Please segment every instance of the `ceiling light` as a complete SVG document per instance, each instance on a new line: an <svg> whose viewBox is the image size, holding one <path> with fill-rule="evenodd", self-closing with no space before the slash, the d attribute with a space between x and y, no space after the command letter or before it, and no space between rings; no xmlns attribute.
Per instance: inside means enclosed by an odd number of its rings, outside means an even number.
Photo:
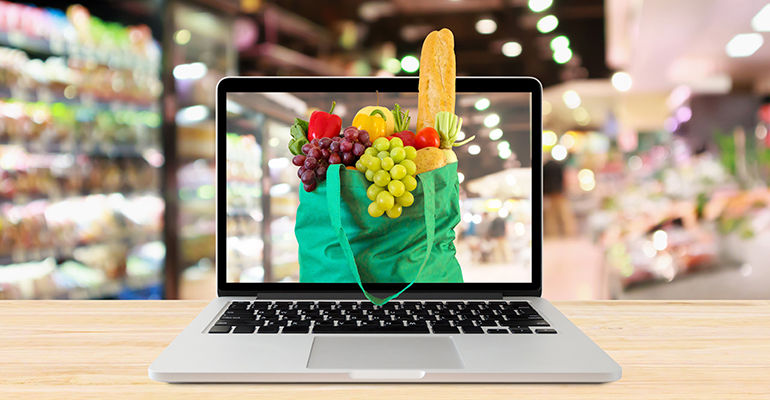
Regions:
<svg viewBox="0 0 770 400"><path fill-rule="evenodd" d="M556 17L552 15L548 15L540 19L537 23L537 29L542 33L548 33L552 31L557 28L559 22Z"/></svg>
<svg viewBox="0 0 770 400"><path fill-rule="evenodd" d="M770 4L768 4L753 18L751 23L752 27L755 31L762 32L770 32Z"/></svg>
<svg viewBox="0 0 770 400"><path fill-rule="evenodd" d="M512 154L512 151L509 149L503 149L499 151L499 156L501 159L505 159L509 158Z"/></svg>
<svg viewBox="0 0 770 400"><path fill-rule="evenodd" d="M570 44L570 43L569 39L565 36L561 35L556 37L552 40L550 45L552 50L556 51L557 50L563 48L568 48Z"/></svg>
<svg viewBox="0 0 770 400"><path fill-rule="evenodd" d="M419 69L419 60L413 56L409 55L402 58L400 65L403 70L409 73L413 73Z"/></svg>
<svg viewBox="0 0 770 400"><path fill-rule="evenodd" d="M490 106L490 102L487 98L483 98L478 100L475 104L475 108L480 111L482 111L486 109Z"/></svg>
<svg viewBox="0 0 770 400"><path fill-rule="evenodd" d="M509 142L505 141L501 141L497 146L498 151L510 150L510 146Z"/></svg>
<svg viewBox="0 0 770 400"><path fill-rule="evenodd" d="M546 146L550 146L548 147L555 145L557 141L557 137L555 133L552 131L544 131L543 134L543 145Z"/></svg>
<svg viewBox="0 0 770 400"><path fill-rule="evenodd" d="M516 57L520 55L522 51L522 46L517 42L506 42L502 47L502 52L505 56L510 57Z"/></svg>
<svg viewBox="0 0 770 400"><path fill-rule="evenodd" d="M386 66L386 70L394 74L400 73L401 69L401 63L398 59L392 58L390 58L386 63L385 68Z"/></svg>
<svg viewBox="0 0 770 400"><path fill-rule="evenodd" d="M205 76L208 71L207 67L204 63L200 62L197 62L189 64L180 64L174 67L173 71L173 75L176 79L180 80L193 79L199 79Z"/></svg>
<svg viewBox="0 0 770 400"><path fill-rule="evenodd" d="M198 105L180 109L177 113L175 118L178 125L186 126L198 122L205 120L209 116L210 112L206 106L202 105Z"/></svg>
<svg viewBox="0 0 770 400"><path fill-rule="evenodd" d="M612 76L611 81L615 88L620 91L626 91L630 89L632 85L632 79L627 73L623 72L617 72Z"/></svg>
<svg viewBox="0 0 770 400"><path fill-rule="evenodd" d="M491 131L489 137L492 140L496 140L500 139L503 135L503 131L502 130L498 128Z"/></svg>
<svg viewBox="0 0 770 400"><path fill-rule="evenodd" d="M563 95L563 100L566 106L571 109L575 109L580 106L581 102L580 96L576 92L572 90L567 90Z"/></svg>
<svg viewBox="0 0 770 400"><path fill-rule="evenodd" d="M543 101L543 105L542 110L543 108L543 114L546 115L550 114L552 110L552 106L550 102L546 101Z"/></svg>
<svg viewBox="0 0 770 400"><path fill-rule="evenodd" d="M762 35L758 33L750 33L748 34L740 34L735 36L726 46L726 52L729 57L746 57L750 56L762 46L764 42Z"/></svg>
<svg viewBox="0 0 770 400"><path fill-rule="evenodd" d="M667 246L667 234L666 232L662 230L657 230L653 235L653 243L656 250L661 251L665 250Z"/></svg>
<svg viewBox="0 0 770 400"><path fill-rule="evenodd" d="M543 11L552 5L552 0L529 0L528 4L530 8L533 12L539 12Z"/></svg>
<svg viewBox="0 0 770 400"><path fill-rule="evenodd" d="M477 31L482 34L490 34L495 32L497 28L496 22L491 19L482 19L477 21L475 27Z"/></svg>
<svg viewBox="0 0 770 400"><path fill-rule="evenodd" d="M555 62L559 64L563 64L567 62L571 59L573 54L571 50L569 48L565 47L563 48L558 48L558 49L554 51L553 58Z"/></svg>
<svg viewBox="0 0 770 400"><path fill-rule="evenodd" d="M592 170L588 169L583 169L579 171L578 175L578 179L580 183L585 183L587 184L594 181L594 174Z"/></svg>
<svg viewBox="0 0 770 400"><path fill-rule="evenodd" d="M457 137L456 141L461 141L465 139L466 136L464 132L463 131L459 131Z"/></svg>
<svg viewBox="0 0 770 400"><path fill-rule="evenodd" d="M463 173L459 172L458 173L458 179L459 183L462 183L463 182L465 178Z"/></svg>
<svg viewBox="0 0 770 400"><path fill-rule="evenodd" d="M557 161L561 161L565 159L567 155L567 150L564 146L560 145L555 145L557 146L554 146L551 152L552 157Z"/></svg>
<svg viewBox="0 0 770 400"><path fill-rule="evenodd" d="M468 147L468 150L471 155L476 155L480 153L480 147L477 145L472 145Z"/></svg>
<svg viewBox="0 0 770 400"><path fill-rule="evenodd" d="M487 127L493 127L497 125L499 123L500 119L498 115L496 114L491 114L485 118L484 121L484 125Z"/></svg>
<svg viewBox="0 0 770 400"><path fill-rule="evenodd" d="M182 45L184 45L188 43L191 38L191 33L189 30L185 29L181 29L175 33L174 38L177 44Z"/></svg>

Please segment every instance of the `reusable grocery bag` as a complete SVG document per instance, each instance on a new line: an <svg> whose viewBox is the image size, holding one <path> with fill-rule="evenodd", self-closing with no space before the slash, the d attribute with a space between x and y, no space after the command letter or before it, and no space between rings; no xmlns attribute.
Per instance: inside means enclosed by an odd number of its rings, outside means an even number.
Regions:
<svg viewBox="0 0 770 400"><path fill-rule="evenodd" d="M366 194L369 183L362 172L342 168L337 164L329 166L326 180L310 193L300 188L300 203L297 213L295 233L299 246L300 283L357 283L369 300L378 305L383 304L401 294L415 282L444 283L460 283L464 280L456 256L454 227L460 222L459 187L456 162L441 168L416 175L418 184L414 192L414 204L404 208L401 216L395 219L384 216L375 219L368 214L369 199ZM407 283L401 291L383 299L371 295L364 287L364 283Z"/></svg>

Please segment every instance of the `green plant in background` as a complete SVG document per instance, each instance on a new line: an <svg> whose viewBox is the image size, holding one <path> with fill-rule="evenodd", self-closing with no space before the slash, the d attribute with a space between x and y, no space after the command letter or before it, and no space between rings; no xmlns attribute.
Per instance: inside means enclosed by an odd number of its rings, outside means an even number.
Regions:
<svg viewBox="0 0 770 400"><path fill-rule="evenodd" d="M745 217L731 218L720 216L717 221L717 228L720 234L727 235L733 233L737 233L741 239L749 239L753 237L754 233L749 220Z"/></svg>
<svg viewBox="0 0 770 400"><path fill-rule="evenodd" d="M752 177L758 179L766 184L770 182L767 172L770 168L770 149L757 145L759 140L750 132L745 134L745 162L750 175L755 175ZM734 134L727 133L719 129L714 131L715 141L719 150L719 158L722 164L729 173L736 177L741 178L738 173L738 160L737 155L739 150L736 145L736 138Z"/></svg>
<svg viewBox="0 0 770 400"><path fill-rule="evenodd" d="M697 195L696 200L696 215L698 220L703 219L705 206L707 205L710 200L710 196L707 194L702 192Z"/></svg>
<svg viewBox="0 0 770 400"><path fill-rule="evenodd" d="M720 160L725 168L731 175L735 176L737 167L736 164L736 145L733 137L720 129L714 130L714 137L718 147Z"/></svg>

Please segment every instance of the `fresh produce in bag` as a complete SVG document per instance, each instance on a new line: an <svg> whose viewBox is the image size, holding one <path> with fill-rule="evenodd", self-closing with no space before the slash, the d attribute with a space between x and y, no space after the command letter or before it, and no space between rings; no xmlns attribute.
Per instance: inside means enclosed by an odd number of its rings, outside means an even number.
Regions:
<svg viewBox="0 0 770 400"><path fill-rule="evenodd" d="M295 234L299 243L300 282L329 283L357 283L368 299L379 305L396 297L416 282L463 282L462 272L456 256L454 227L460 222L457 158L451 148L472 141L456 142L463 121L454 114L455 94L455 71L454 38L448 29L429 33L422 48L416 135L409 130L409 111L395 104L392 111L379 105L362 108L354 117L351 126L344 128L341 135L333 135L334 127L331 113L320 114L321 128L315 130L313 115L309 124L299 119L291 129L292 137L290 148L295 156L293 162L303 183L295 228ZM401 290L385 298L374 297L363 286L367 283L406 283Z"/></svg>

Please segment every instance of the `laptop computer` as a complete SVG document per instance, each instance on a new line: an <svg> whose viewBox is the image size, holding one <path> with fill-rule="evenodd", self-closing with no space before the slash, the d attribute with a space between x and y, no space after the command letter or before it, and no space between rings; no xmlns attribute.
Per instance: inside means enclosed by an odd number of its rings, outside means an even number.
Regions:
<svg viewBox="0 0 770 400"><path fill-rule="evenodd" d="M444 250L459 261L461 277L437 281L419 279L401 294L379 307L362 294L362 286L376 299L402 291L412 277L385 283L368 281L369 274L361 274L361 287L354 280L326 282L316 274L307 279L317 269L350 268L344 261L319 266L299 241L297 207L307 197L288 149L293 118L306 118L311 109L326 110L334 100L344 128L350 124L357 109L378 103L391 109L396 104L417 113L418 78L281 78L239 77L222 79L217 86L216 112L217 130L216 142L217 296L149 367L149 377L155 381L174 382L608 382L621 378L621 367L542 296L542 86L535 78L456 78L456 114L464 119L462 136L477 135L475 140L457 149L458 178L452 186L460 199L437 199L460 204L449 208L457 223ZM408 245L394 260L408 259ZM357 232L346 232L352 244ZM356 258L359 270L366 263Z"/></svg>

